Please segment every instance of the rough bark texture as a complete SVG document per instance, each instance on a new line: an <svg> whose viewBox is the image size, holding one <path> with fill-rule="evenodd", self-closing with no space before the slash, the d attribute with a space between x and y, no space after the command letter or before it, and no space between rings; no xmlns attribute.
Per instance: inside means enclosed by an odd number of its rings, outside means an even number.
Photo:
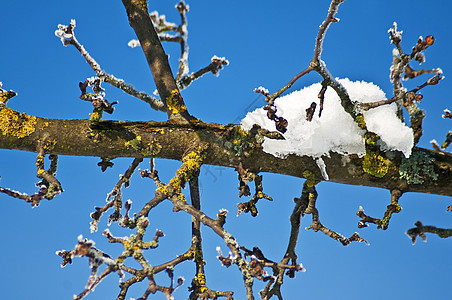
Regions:
<svg viewBox="0 0 452 300"><path fill-rule="evenodd" d="M9 124L0 128L0 148L38 152L42 148L46 154L105 157L109 158L122 157L151 157L181 160L185 152L192 144L207 143L205 164L238 168L240 160L244 167L255 172L270 172L304 178L303 172L308 171L314 174L317 180L323 180L319 167L311 157L291 155L283 159L264 152L256 139L257 134L243 132L238 124L221 125L197 121L186 124L175 124L171 122L115 121L64 120L37 118L29 131L18 136L10 127L19 128L30 127L29 116L24 114L13 122L0 109L0 124ZM330 181L340 183L400 190L404 192L419 192L452 196L452 155L434 152L426 149L414 148L412 156L406 160L401 153L381 153L374 159L376 163L372 166L372 157L343 156L333 153L330 158L324 158L328 175ZM378 164L384 161L384 168ZM384 169L383 175L377 169ZM12 110L6 109L13 115Z"/></svg>

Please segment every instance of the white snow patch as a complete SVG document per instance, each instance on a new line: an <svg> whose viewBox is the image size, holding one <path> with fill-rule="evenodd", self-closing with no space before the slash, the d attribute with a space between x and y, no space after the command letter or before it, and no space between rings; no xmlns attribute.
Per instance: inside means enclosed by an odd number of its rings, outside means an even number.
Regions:
<svg viewBox="0 0 452 300"><path fill-rule="evenodd" d="M364 131L358 127L350 115L345 112L340 103L340 99L332 88L327 89L324 100L324 107L321 118L318 117L319 105L311 122L306 121L306 109L314 102L319 102L318 94L322 87L319 82L310 86L275 100L276 114L287 119L289 124L284 134L285 140L277 140L265 138L263 145L264 151L278 157L284 157L290 154L319 158L323 156L329 156L330 152L334 152L344 155L350 154L365 155ZM382 106L363 112L368 130L378 134L381 139L380 147L384 150L401 151L406 157L410 156L413 145L413 131L396 116L396 104ZM348 92L351 100L362 103L379 101L386 99L385 93L376 85L362 81L353 82L347 78L338 80ZM266 112L263 108L259 108L254 111L248 113L241 123L243 130L249 130L253 124L258 124L263 128L276 132L275 122L267 118Z"/></svg>

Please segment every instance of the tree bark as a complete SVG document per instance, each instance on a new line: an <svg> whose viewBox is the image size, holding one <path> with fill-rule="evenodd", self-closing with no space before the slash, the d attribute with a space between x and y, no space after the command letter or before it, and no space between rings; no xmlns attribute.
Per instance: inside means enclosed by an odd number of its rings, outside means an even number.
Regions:
<svg viewBox="0 0 452 300"><path fill-rule="evenodd" d="M201 143L208 145L204 164L238 168L240 161L248 169L254 172L267 172L288 175L303 178L305 170L315 174L316 180L324 180L313 157L290 155L284 158L279 158L264 152L252 134L243 132L237 124L222 125L198 121L185 124L176 124L172 122L132 121L106 121L92 122L88 120L68 120L37 118L23 114L14 121L8 120L0 109L0 149L10 149L37 152L41 149L47 154L82 156L94 156L111 158L120 157L150 157L180 160L186 151L194 145ZM346 184L385 188L389 190L397 189L403 192L418 192L452 196L452 154L440 153L416 147L410 159L405 159L401 153L380 153L387 166L387 172L380 178L363 169L364 158L353 155L344 156L334 153L324 159L329 181ZM412 167L407 171L417 178L415 182L408 177L402 175L402 165L408 163ZM30 127L29 118L34 120L30 130L20 135L8 128L19 128ZM250 149L248 155L243 155L243 149ZM419 160L415 157L428 157L426 161ZM10 112L18 113L5 108Z"/></svg>

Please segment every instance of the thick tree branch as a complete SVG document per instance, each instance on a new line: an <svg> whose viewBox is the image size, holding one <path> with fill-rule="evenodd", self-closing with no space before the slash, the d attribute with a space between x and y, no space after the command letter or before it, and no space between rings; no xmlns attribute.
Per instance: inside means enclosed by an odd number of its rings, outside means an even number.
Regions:
<svg viewBox="0 0 452 300"><path fill-rule="evenodd" d="M130 25L134 30L138 38L152 73L156 87L167 111L169 119L175 122L185 122L191 118L180 94L169 64L167 55L164 50L150 18L147 6L147 2L143 0L122 0L123 4L126 9Z"/></svg>
<svg viewBox="0 0 452 300"><path fill-rule="evenodd" d="M8 114L0 113L5 119L12 115L11 119L0 121L0 124L10 124L7 128L0 128L0 149L11 149L37 152L39 141L45 137L53 143L52 149L46 150L46 154L108 157L151 157L181 160L187 148L197 142L207 143L206 157L202 163L214 165L238 168L241 160L245 168L258 172L267 172L302 177L305 170L311 171L320 180L324 180L313 158L290 155L282 159L262 151L261 146L256 140L260 133L250 132L244 135L239 134L241 130L239 125L223 125L199 122L195 125L177 125L171 122L117 121L100 121L94 125L88 120L65 120L38 118L23 114L18 118L14 118L18 113L6 108L2 110L9 110ZM452 196L452 154L440 153L420 148L414 148L412 156L407 160L402 153L380 154L386 165L384 177L373 176L378 173L378 165L363 167L363 159L354 155L342 156L333 152L330 158L324 158L330 181L346 184L385 188L390 190L397 189L403 192L420 192ZM8 128L29 128L28 132L17 132ZM98 139L91 138L94 131ZM252 149L252 156L248 153ZM245 152L248 156L242 157Z"/></svg>

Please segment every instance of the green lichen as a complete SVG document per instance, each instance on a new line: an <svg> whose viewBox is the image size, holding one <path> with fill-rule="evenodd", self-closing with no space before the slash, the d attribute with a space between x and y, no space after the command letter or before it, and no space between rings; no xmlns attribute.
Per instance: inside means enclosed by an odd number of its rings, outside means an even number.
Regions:
<svg viewBox="0 0 452 300"><path fill-rule="evenodd" d="M162 145L155 141L152 141L146 145L143 144L141 136L137 135L135 138L125 142L125 146L128 148L131 147L140 153L144 156L154 156L158 154L161 150L162 149Z"/></svg>
<svg viewBox="0 0 452 300"><path fill-rule="evenodd" d="M415 152L408 158L404 158L399 168L399 174L401 179L405 179L409 184L420 184L424 183L426 179L433 180L438 180L438 174L434 170L433 159L427 153L421 152Z"/></svg>
<svg viewBox="0 0 452 300"><path fill-rule="evenodd" d="M249 131L245 131L239 126L235 126L230 130L228 140L224 144L225 147L235 152L235 155L240 157L245 156L247 157L253 154L254 150L260 147L264 140L264 137L258 133L259 125L254 125Z"/></svg>
<svg viewBox="0 0 452 300"><path fill-rule="evenodd" d="M128 148L131 147L136 150L139 151L141 150L142 145L141 136L138 135L133 139L125 142L125 146Z"/></svg>
<svg viewBox="0 0 452 300"><path fill-rule="evenodd" d="M381 178L387 174L389 169L388 165L383 157L377 153L372 151L368 151L364 157L362 163L363 170L367 173L375 177L380 178Z"/></svg>
<svg viewBox="0 0 452 300"><path fill-rule="evenodd" d="M391 219L393 213L399 213L402 209L402 208L398 203L394 203L390 205L389 205L387 210L383 218L384 219L378 219L380 222L379 227L380 227L384 230L386 230L388 228L390 219Z"/></svg>
<svg viewBox="0 0 452 300"><path fill-rule="evenodd" d="M37 118L29 115L12 110L3 106L0 110L0 132L4 135L8 135L13 136L19 138L23 138L33 133L36 129Z"/></svg>
<svg viewBox="0 0 452 300"><path fill-rule="evenodd" d="M318 182L316 181L314 173L308 170L306 170L303 172L303 176L306 180L306 183L308 187L314 187Z"/></svg>

